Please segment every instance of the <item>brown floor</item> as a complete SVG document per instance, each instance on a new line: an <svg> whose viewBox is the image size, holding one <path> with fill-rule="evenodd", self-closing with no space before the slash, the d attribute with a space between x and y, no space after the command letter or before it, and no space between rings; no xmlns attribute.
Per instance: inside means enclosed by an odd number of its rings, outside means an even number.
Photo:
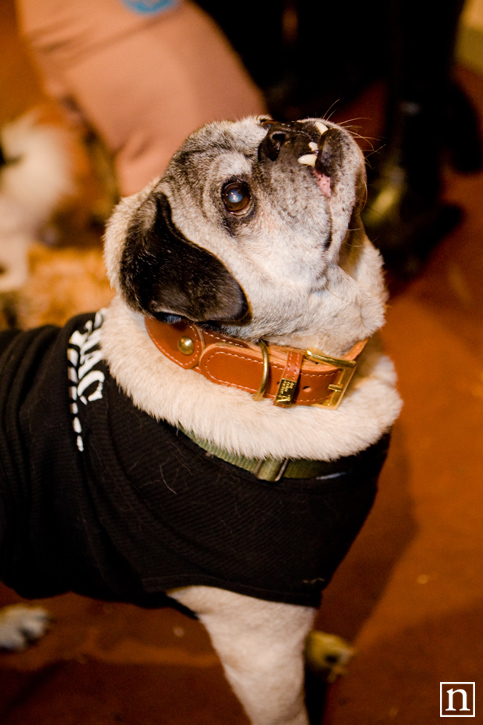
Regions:
<svg viewBox="0 0 483 725"><path fill-rule="evenodd" d="M391 452L380 482L380 494L367 525L331 584L319 617L319 627L348 637L360 650L347 675L328 690L323 725L374 725L391 721L403 725L432 725L439 722L439 682L476 682L476 722L483 722L483 564L483 298L483 174L467 177L447 175L447 197L465 210L465 220L436 248L424 273L393 297L384 333L385 344L396 363L405 407L395 430ZM0 654L0 722L4 725L108 725L122 722L130 725L247 723L223 678L220 666L200 625L173 611L147 612L123 605L107 605L70 595L47 602L56 620L53 632L25 654ZM2 52L0 75L1 120L40 100L40 95L14 34L11 0L0 0L0 33ZM483 115L483 78L462 71L462 81ZM358 116L373 115L373 96L355 111ZM0 604L18 600L7 588L0 588Z"/></svg>

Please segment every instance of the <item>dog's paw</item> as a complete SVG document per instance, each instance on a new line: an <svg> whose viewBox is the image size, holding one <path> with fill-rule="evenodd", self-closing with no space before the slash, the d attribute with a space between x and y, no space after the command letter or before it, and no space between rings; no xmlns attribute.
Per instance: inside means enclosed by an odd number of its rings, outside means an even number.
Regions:
<svg viewBox="0 0 483 725"><path fill-rule="evenodd" d="M338 677L346 673L346 667L351 660L356 655L356 650L347 642L339 636L313 630L308 636L306 641L305 652L306 660L308 668L316 673L330 683L334 682Z"/></svg>
<svg viewBox="0 0 483 725"><path fill-rule="evenodd" d="M48 631L51 619L49 613L44 609L40 607L33 607L21 605L14 605L0 609L0 649L15 651L20 651L28 647L28 645L42 637Z"/></svg>

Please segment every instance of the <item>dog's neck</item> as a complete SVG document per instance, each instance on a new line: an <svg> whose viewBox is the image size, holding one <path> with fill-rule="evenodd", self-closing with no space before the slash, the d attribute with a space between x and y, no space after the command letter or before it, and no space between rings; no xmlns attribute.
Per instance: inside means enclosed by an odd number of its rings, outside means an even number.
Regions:
<svg viewBox="0 0 483 725"><path fill-rule="evenodd" d="M256 346L240 339L230 337L182 319L175 322L162 321L147 317L145 321L146 329L153 343L162 354L181 368L199 373L212 383L235 388L251 393L255 400L271 399L275 406L286 407L293 405L321 405L328 408L337 408L347 390L367 341L358 341L347 354L340 358L329 356L319 349L302 349L270 345L261 339Z"/></svg>
<svg viewBox="0 0 483 725"><path fill-rule="evenodd" d="M174 364L157 349L147 333L143 316L127 308L120 298L116 298L105 313L105 320L102 327L101 346L111 374L125 394L129 396L135 405L153 417L194 432L202 439L211 441L223 449L250 457L331 459L354 453L377 441L381 434L390 427L400 410L400 400L394 387L395 375L391 362L382 356L375 340L368 342L354 378L340 406L335 411L322 406L291 405L288 409L273 405L271 400L254 401L253 396L235 388L212 383L203 376Z"/></svg>
<svg viewBox="0 0 483 725"><path fill-rule="evenodd" d="M344 245L343 251L327 264L323 276L311 291L303 291L290 297L274 288L272 292L278 306L284 313L277 319L267 320L263 307L253 310L251 319L245 324L224 326L221 330L224 334L252 342L263 339L272 345L293 347L302 349L315 348L335 357L342 357L349 352L358 341L368 339L380 329L384 323L385 308L387 296L382 270L382 260L379 254L366 238L362 228L358 235L354 234L351 245Z"/></svg>

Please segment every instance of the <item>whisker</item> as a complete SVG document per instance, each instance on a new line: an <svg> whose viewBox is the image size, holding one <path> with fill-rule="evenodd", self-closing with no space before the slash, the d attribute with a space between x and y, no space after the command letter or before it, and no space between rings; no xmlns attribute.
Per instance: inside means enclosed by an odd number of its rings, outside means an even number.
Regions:
<svg viewBox="0 0 483 725"><path fill-rule="evenodd" d="M330 120L330 119L335 112L336 110L336 105L340 103L340 99L337 99L332 103L322 117L325 120Z"/></svg>
<svg viewBox="0 0 483 725"><path fill-rule="evenodd" d="M369 164L369 159L373 156L381 152L386 146L386 144L384 144L376 148L372 147L371 151L367 151L365 154L365 159L369 166L371 166L370 162Z"/></svg>
<svg viewBox="0 0 483 725"><path fill-rule="evenodd" d="M376 150L373 142L378 141L379 139L368 137L351 131L351 135L352 135L354 139L361 141L371 149L371 152L375 152Z"/></svg>
<svg viewBox="0 0 483 725"><path fill-rule="evenodd" d="M351 119L346 119L343 121L341 121L339 125L346 127L349 124L360 121L369 121L373 120L369 117L355 117Z"/></svg>
<svg viewBox="0 0 483 725"><path fill-rule="evenodd" d="M381 141L380 137L373 137L366 135L361 134L354 130L350 128L346 129L354 136L372 142Z"/></svg>

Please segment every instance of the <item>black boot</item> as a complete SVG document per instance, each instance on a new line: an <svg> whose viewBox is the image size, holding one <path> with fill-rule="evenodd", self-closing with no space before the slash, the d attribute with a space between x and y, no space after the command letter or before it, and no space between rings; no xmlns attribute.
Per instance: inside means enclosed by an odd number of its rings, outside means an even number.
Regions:
<svg viewBox="0 0 483 725"><path fill-rule="evenodd" d="M369 174L369 197L363 217L369 236L382 252L387 264L398 274L405 276L417 273L435 244L459 222L461 210L442 202L442 165L447 156L463 171L475 170L481 166L481 148L476 121L470 105L463 93L452 81L453 52L458 18L463 4L461 0L454 0L438 7L438 13L429 12L434 4L428 0L394 0L388 21L392 42L391 64L386 120L386 144L375 160L374 170Z"/></svg>

